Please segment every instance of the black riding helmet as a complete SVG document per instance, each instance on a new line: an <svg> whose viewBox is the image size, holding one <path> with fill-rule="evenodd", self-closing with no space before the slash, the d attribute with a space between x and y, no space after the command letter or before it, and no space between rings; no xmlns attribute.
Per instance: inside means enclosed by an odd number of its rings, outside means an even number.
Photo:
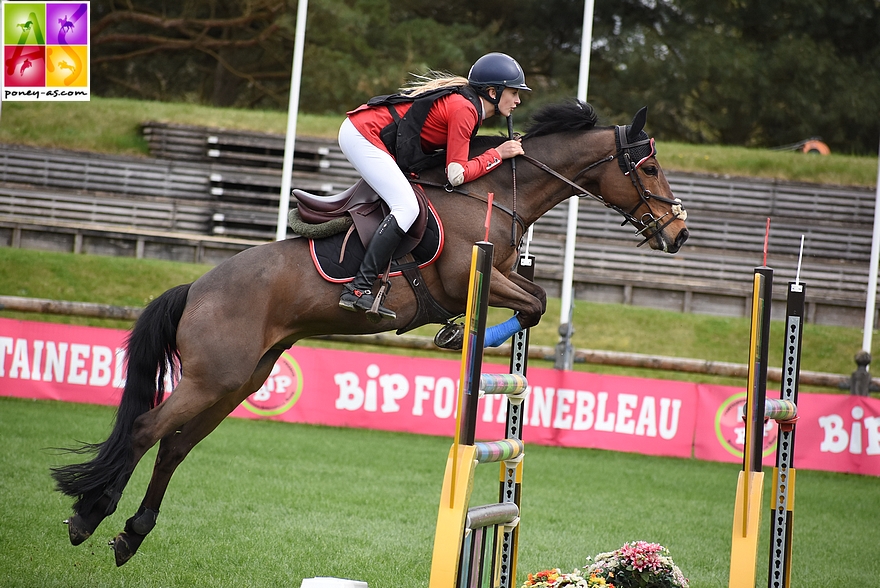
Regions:
<svg viewBox="0 0 880 588"><path fill-rule="evenodd" d="M507 87L530 91L531 90L525 83L525 77L522 69L518 62L511 57L503 53L494 52L484 55L473 64L468 75L469 85L475 89L479 95L485 98L495 106L495 114L500 114L498 107L502 92ZM489 88L496 88L496 98L491 98L488 92Z"/></svg>

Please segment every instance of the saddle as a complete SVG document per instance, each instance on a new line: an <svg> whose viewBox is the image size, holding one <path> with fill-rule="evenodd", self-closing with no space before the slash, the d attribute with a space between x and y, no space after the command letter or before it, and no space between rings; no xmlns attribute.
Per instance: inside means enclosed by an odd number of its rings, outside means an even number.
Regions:
<svg viewBox="0 0 880 588"><path fill-rule="evenodd" d="M364 180L360 179L353 186L338 194L326 196L317 195L298 189L291 190L298 203L297 209L300 220L308 224L321 224L336 221L341 218L350 217L362 244L366 248L379 225L389 213L387 205ZM416 184L411 184L419 206L418 216L393 254L394 259L402 257L417 247L425 234L428 223L429 203L422 187ZM313 238L309 234L298 233ZM291 227L296 231L299 227Z"/></svg>
<svg viewBox="0 0 880 588"><path fill-rule="evenodd" d="M298 202L297 207L289 213L289 224L295 233L310 239L311 255L317 271L327 281L341 283L350 281L358 270L367 246L379 225L389 213L388 206L364 180L360 180L351 187L340 194L323 196L296 189L291 192ZM436 261L443 248L443 226L421 185L411 184L419 206L417 218L393 254L393 261L386 272L384 288L390 287L387 277L403 274L416 295L417 311L410 323L396 332L400 334L429 323L443 323L456 316L439 305L424 284L420 269ZM358 239L349 239L356 232Z"/></svg>

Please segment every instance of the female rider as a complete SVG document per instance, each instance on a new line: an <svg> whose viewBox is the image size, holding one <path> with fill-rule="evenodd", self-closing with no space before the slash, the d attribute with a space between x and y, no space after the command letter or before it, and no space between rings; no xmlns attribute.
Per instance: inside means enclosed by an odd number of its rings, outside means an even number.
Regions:
<svg viewBox="0 0 880 588"><path fill-rule="evenodd" d="M338 306L350 311L370 311L375 299L373 285L379 274L384 271L400 241L418 216L418 205L407 176L435 164L436 155L444 158L448 183L454 186L479 178L498 166L502 161L524 153L519 140L509 140L474 157L469 157L470 141L484 120L496 114L508 117L520 102L519 90L528 90L522 68L513 58L501 53L490 53L475 61L467 77L442 76L402 90L400 94L376 97L348 114L339 131L339 144L344 154L365 180L389 206L390 212L377 229L366 250L363 261L353 281L344 285ZM395 312L379 304L377 314L368 312L369 319L396 318Z"/></svg>

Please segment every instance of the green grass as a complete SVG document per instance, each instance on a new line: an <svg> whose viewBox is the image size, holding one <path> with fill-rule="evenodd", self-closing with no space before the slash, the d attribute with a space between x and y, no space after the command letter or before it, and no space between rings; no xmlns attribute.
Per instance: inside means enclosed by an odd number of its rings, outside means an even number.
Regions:
<svg viewBox="0 0 880 588"><path fill-rule="evenodd" d="M877 158L833 154L825 156L795 152L777 151L738 147L657 142L658 158L664 169L686 172L765 178L780 180L827 184L859 186L876 186L878 175Z"/></svg>
<svg viewBox="0 0 880 588"><path fill-rule="evenodd" d="M20 144L52 148L60 148L123 155L148 155L148 146L141 133L140 125L149 121L285 134L287 125L287 113L278 111L243 110L179 103L169 103L123 99L112 99L92 97L91 101L74 103L30 102L4 103L0 123L0 143ZM297 118L297 135L334 138L344 117L321 116L302 114Z"/></svg>
<svg viewBox="0 0 880 588"><path fill-rule="evenodd" d="M168 588L181 586L250 587L299 586L303 577L325 575L365 580L371 588L426 587L445 459L451 440L445 438L229 418L194 450L172 480L155 529L131 562L117 570L107 543L137 509L148 479L154 451L141 462L118 508L82 546L70 546L61 520L69 516L71 500L54 492L48 468L75 460L47 448L70 446L74 440L100 441L108 434L114 411L108 407L0 398L0 502L4 518L0 530L0 585L10 588L119 586ZM517 587L528 572L558 566L567 570L584 565L586 556L615 549L626 541L645 540L665 544L695 588L726 587L737 465L592 450L529 446L527 438ZM798 588L875 585L880 563L870 554L880 542L880 511L876 478L799 470L796 498L792 584ZM497 501L497 467L478 469L472 504ZM758 560L758 585L766 585L768 516L765 511Z"/></svg>
<svg viewBox="0 0 880 588"><path fill-rule="evenodd" d="M9 248L0 248L0 278L2 294L13 296L111 304L121 306L143 307L151 300L172 286L193 281L211 268L207 265L172 263L155 260L108 256L78 255ZM45 315L38 320L83 325L98 325L113 328L129 328L132 323L125 321L96 321L81 317ZM16 318L29 318L25 313L16 313Z"/></svg>
<svg viewBox="0 0 880 588"><path fill-rule="evenodd" d="M287 112L231 109L180 103L170 103L93 97L90 102L4 102L0 122L0 143L6 143L131 155L148 155L148 149L140 131L140 124L153 121L285 134L287 126ZM712 145L690 145L660 141L658 145L660 163L668 170L858 186L875 186L877 179L877 158L833 154L825 157L797 153ZM330 116L299 114L297 121L297 135L334 138L344 115Z"/></svg>
<svg viewBox="0 0 880 588"><path fill-rule="evenodd" d="M166 261L25 250L0 247L0 294L7 295L141 307L173 285L194 281L211 266ZM735 318L664 311L641 307L575 301L573 345L577 348L627 352L745 364L748 358L749 318ZM807 324L803 334L802 370L848 374L856 368L852 357L861 347L861 329ZM735 385L743 385L740 379L608 366L576 364L577 370ZM0 317L127 329L132 325L124 321L0 311ZM531 331L531 344L553 347L558 341L559 299L550 298L544 320ZM354 345L307 339L300 344L434 357L454 357L448 353ZM772 321L769 366L780 367L782 362L782 321ZM491 325L510 317L509 310L493 309L490 314ZM414 331L416 335L433 337L438 327L429 325ZM837 392L833 390L803 386L804 391ZM880 356L880 340L875 336L874 357ZM530 365L552 367L552 362L535 360ZM653 325L655 330L646 330L645 325Z"/></svg>

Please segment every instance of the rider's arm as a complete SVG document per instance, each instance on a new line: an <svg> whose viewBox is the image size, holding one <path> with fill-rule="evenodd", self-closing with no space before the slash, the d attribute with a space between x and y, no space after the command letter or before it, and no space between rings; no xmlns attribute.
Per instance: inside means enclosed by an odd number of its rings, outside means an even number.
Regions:
<svg viewBox="0 0 880 588"><path fill-rule="evenodd" d="M453 187L477 179L492 170L502 162L502 156L494 147L470 159L469 153L471 134L477 121L477 114L468 101L467 105L452 110L449 115L447 143L446 172L449 182Z"/></svg>
<svg viewBox="0 0 880 588"><path fill-rule="evenodd" d="M447 177L451 185L456 186L480 177L493 169L502 162L502 156L494 147L470 159L469 152L471 135L479 120L479 115L471 103L465 98L456 93L437 101L427 119L422 136L425 143L437 144L442 132L445 136L446 157L446 167Z"/></svg>

